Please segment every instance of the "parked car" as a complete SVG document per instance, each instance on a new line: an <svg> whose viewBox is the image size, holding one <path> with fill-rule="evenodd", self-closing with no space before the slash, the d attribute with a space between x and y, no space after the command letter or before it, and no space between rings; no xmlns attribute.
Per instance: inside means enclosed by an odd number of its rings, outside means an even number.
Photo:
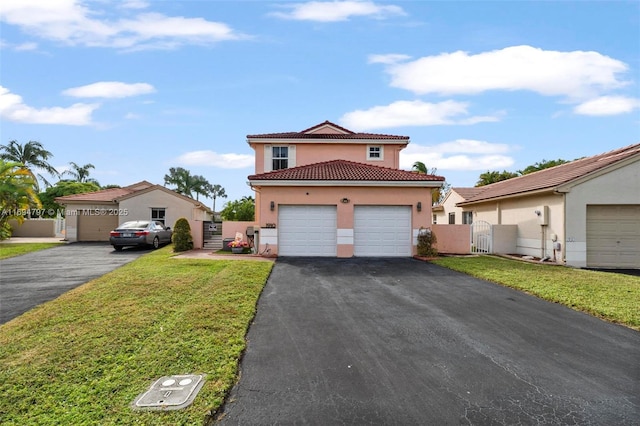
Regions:
<svg viewBox="0 0 640 426"><path fill-rule="evenodd" d="M170 227L165 227L163 223L158 221L144 220L137 221L129 221L122 224L110 232L110 243L116 251L120 251L127 246L150 246L156 249L162 244L171 243L172 231Z"/></svg>

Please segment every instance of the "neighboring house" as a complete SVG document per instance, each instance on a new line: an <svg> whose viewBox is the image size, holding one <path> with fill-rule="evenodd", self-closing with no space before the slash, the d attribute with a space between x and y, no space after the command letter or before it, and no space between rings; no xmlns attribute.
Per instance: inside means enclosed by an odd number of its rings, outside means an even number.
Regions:
<svg viewBox="0 0 640 426"><path fill-rule="evenodd" d="M399 152L409 144L409 137L368 133L357 133L325 120L325 122L299 132L247 135L247 142L255 151L255 174L248 177L249 183L256 193L256 219L260 252L288 256L325 256L334 257L371 256L410 256L416 253L416 238L420 228L431 226L431 190L443 186L444 177L399 170Z"/></svg>
<svg viewBox="0 0 640 426"><path fill-rule="evenodd" d="M457 204L477 195L483 191L484 187L452 187L447 193L443 201L432 208L433 214L433 224L471 224L473 220L472 212L463 210L462 208L457 206Z"/></svg>
<svg viewBox="0 0 640 426"><path fill-rule="evenodd" d="M204 204L162 186L143 181L135 184L120 188L111 188L94 192L58 197L54 200L65 207L66 224L65 235L66 239L72 242L79 241L109 241L109 232L124 222L132 220L157 220L172 228L179 217L185 217L189 221L194 242L194 248L202 248L204 222L211 220L211 211Z"/></svg>
<svg viewBox="0 0 640 426"><path fill-rule="evenodd" d="M557 166L482 187L479 193L455 204L465 212L473 214L473 222L485 221L493 225L517 225L516 253L549 258L573 267L616 268L640 268L640 143L630 146Z"/></svg>

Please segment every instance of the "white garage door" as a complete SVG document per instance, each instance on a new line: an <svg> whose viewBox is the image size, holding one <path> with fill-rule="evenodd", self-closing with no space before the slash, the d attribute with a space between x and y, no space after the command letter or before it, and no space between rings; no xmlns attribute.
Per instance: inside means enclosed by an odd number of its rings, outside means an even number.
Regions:
<svg viewBox="0 0 640 426"><path fill-rule="evenodd" d="M282 256L323 256L330 257L337 256L337 211L336 206L318 206L292 205L290 206L279 206L278 217L278 254Z"/></svg>
<svg viewBox="0 0 640 426"><path fill-rule="evenodd" d="M354 255L364 257L407 257L412 255L411 212L411 206L355 206L354 211Z"/></svg>
<svg viewBox="0 0 640 426"><path fill-rule="evenodd" d="M88 209L85 211L79 210L77 219L78 221L78 235L77 237L78 241L90 242L93 241L109 241L110 231L114 229L118 226L118 221L119 217L115 215L101 214L106 212L113 211L113 206L108 209Z"/></svg>
<svg viewBox="0 0 640 426"><path fill-rule="evenodd" d="M605 268L640 268L640 205L589 205L587 209L587 266Z"/></svg>

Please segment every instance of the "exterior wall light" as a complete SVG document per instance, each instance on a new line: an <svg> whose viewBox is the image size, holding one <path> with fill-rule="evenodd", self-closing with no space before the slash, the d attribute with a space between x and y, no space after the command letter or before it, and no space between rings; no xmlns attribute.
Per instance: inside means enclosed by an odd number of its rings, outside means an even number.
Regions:
<svg viewBox="0 0 640 426"><path fill-rule="evenodd" d="M350 200L349 199L345 197L346 198L342 198L341 201L342 203L346 203L345 204L350 202Z"/></svg>
<svg viewBox="0 0 640 426"><path fill-rule="evenodd" d="M274 201L271 201L270 204L270 210L273 211L274 211L275 207L275 205Z"/></svg>
<svg viewBox="0 0 640 426"><path fill-rule="evenodd" d="M416 206L418 212L421 212L422 208L422 203L419 201Z"/></svg>

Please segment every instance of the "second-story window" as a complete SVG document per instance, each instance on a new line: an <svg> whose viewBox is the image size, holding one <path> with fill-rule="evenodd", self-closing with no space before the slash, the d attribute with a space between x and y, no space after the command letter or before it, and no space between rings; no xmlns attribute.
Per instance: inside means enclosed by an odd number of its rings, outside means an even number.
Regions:
<svg viewBox="0 0 640 426"><path fill-rule="evenodd" d="M383 150L382 146L376 145L369 145L367 148L367 160L383 160Z"/></svg>
<svg viewBox="0 0 640 426"><path fill-rule="evenodd" d="M273 146L272 149L272 170L278 170L285 169L289 167L288 163L289 157L288 147L283 147Z"/></svg>

